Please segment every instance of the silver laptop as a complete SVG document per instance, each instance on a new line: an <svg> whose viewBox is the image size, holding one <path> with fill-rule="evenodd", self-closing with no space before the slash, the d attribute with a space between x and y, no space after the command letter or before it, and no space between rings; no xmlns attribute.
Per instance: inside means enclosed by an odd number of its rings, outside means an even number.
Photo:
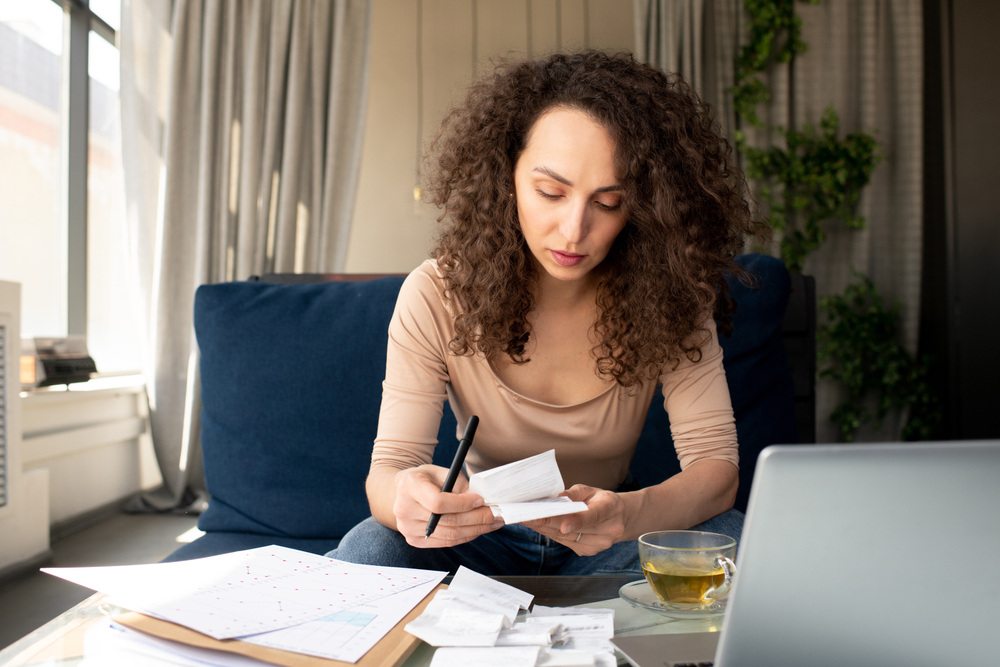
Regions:
<svg viewBox="0 0 1000 667"><path fill-rule="evenodd" d="M993 636L1000 630L1000 573L995 565L1000 559L1000 441L947 443L787 446L768 447L758 459L737 564L739 570L713 658L716 667L779 667L865 665L916 667L950 664L1000 665L1000 654ZM655 662L636 661L640 666L674 664L663 644L650 656ZM713 661L710 647L705 655L685 655L685 663ZM637 658L640 652L634 644L630 649Z"/></svg>

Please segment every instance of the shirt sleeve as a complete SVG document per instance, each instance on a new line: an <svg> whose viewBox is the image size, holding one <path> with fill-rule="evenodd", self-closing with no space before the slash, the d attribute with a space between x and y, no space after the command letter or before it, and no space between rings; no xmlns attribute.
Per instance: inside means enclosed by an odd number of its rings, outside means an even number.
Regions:
<svg viewBox="0 0 1000 667"><path fill-rule="evenodd" d="M449 376L446 362L452 325L450 316L444 304L444 295L433 264L426 262L407 277L401 288L389 326L386 367L378 429L372 453L371 467L386 466L403 469L431 463L439 429Z"/></svg>
<svg viewBox="0 0 1000 667"><path fill-rule="evenodd" d="M707 341L701 345L701 360L694 362L684 356L675 370L669 363L661 376L665 409L669 415L672 435L682 470L701 460L725 460L738 467L739 457L734 415L723 363L723 352L719 343L714 319L708 317L706 325L708 331Z"/></svg>

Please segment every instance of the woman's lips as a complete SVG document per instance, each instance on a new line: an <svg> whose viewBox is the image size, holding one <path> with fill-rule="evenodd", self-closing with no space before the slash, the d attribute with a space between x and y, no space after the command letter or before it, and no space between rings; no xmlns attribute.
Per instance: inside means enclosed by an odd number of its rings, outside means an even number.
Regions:
<svg viewBox="0 0 1000 667"><path fill-rule="evenodd" d="M586 257L586 255L582 255L571 253L566 253L554 250L550 250L551 253L555 261L562 266L571 267L581 263Z"/></svg>

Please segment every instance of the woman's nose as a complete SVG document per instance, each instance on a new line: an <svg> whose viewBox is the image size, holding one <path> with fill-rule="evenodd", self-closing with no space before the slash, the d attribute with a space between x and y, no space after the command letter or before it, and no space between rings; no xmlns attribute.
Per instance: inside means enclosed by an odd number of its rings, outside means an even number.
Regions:
<svg viewBox="0 0 1000 667"><path fill-rule="evenodd" d="M568 242L572 244L580 243L586 235L587 223L587 210L584 202L573 202L565 209L563 218L560 222L559 231Z"/></svg>

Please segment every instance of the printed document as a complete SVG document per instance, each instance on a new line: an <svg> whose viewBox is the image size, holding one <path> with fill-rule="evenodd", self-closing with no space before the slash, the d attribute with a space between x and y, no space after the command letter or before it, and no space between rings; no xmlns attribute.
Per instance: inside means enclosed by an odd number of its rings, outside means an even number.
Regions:
<svg viewBox="0 0 1000 667"><path fill-rule="evenodd" d="M437 585L446 573L440 571L440 576L418 586L311 621L287 628L240 638L245 642L351 663L357 662L372 648Z"/></svg>
<svg viewBox="0 0 1000 667"><path fill-rule="evenodd" d="M122 607L191 628L216 639L228 639L278 630L352 611L414 588L424 587L425 594L446 576L446 572L351 564L279 546L271 546L183 562L125 566L76 568L42 568L45 572L110 595ZM421 598L406 598L406 614Z"/></svg>

